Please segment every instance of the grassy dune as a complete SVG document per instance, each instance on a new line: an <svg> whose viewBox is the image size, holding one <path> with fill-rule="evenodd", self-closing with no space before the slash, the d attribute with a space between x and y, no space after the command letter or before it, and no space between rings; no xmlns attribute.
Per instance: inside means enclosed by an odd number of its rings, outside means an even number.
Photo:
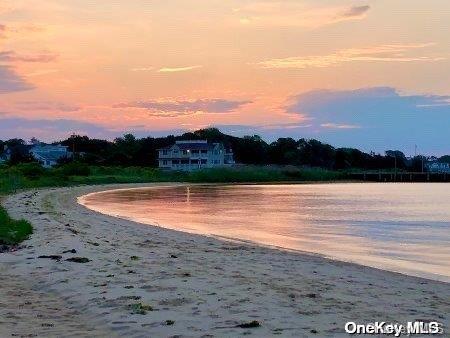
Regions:
<svg viewBox="0 0 450 338"><path fill-rule="evenodd" d="M346 174L339 172L316 168L303 168L289 167L285 168L273 167L248 166L232 168L223 168L207 169L189 172L162 171L154 168L138 167L113 167L89 166L79 163L73 163L52 169L44 169L34 163L29 163L10 167L6 166L0 167L0 194L7 194L22 189L45 187L53 187L86 184L131 183L162 182L225 183L260 182L307 181L330 181L346 179Z"/></svg>
<svg viewBox="0 0 450 338"><path fill-rule="evenodd" d="M19 220L17 221L10 218L4 209L0 206L0 244L5 245L13 245L19 243L28 238L28 237L32 232L32 227L30 223L24 220Z"/></svg>

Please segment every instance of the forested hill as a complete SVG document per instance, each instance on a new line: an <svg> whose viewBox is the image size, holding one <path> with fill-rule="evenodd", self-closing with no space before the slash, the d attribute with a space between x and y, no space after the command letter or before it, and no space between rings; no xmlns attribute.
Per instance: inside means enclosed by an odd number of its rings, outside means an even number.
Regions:
<svg viewBox="0 0 450 338"><path fill-rule="evenodd" d="M68 146L78 154L83 154L83 156L78 156L78 160L91 164L104 165L145 166L157 166L157 149L171 145L177 140L198 139L205 139L211 142L222 142L227 147L233 149L236 163L262 165L270 164L321 167L331 169L346 169L350 168L373 169L384 169L394 167L396 159L398 169L404 169L419 170L422 160L419 156L411 160L407 159L401 151L388 151L384 154L365 153L357 149L349 148L337 148L313 139L303 139L295 140L291 138L280 138L272 143L267 143L257 135L251 136L238 137L227 135L214 128L207 128L177 136L136 138L130 134L125 135L112 141L93 139L86 136L74 135L67 139L57 142ZM0 141L0 154L5 145L15 145L26 144L23 140L15 139L6 141ZM26 160L17 155L14 161L18 162ZM450 158L450 156L443 156L443 160Z"/></svg>

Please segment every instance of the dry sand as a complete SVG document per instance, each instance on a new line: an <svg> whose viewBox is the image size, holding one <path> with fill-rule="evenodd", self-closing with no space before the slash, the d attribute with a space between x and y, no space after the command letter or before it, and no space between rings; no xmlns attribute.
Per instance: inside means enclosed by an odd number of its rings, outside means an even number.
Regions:
<svg viewBox="0 0 450 338"><path fill-rule="evenodd" d="M450 284L442 283L326 259L316 255L289 252L247 244L229 242L136 223L96 213L76 203L76 197L87 193L126 186L110 185L106 186L66 188L23 192L9 197L2 202L13 218L26 218L34 224L35 232L22 250L0 254L0 337L20 336L28 337L233 337L248 334L257 337L277 336L290 337L331 337L344 336L343 327L348 320L363 323L377 321L403 322L418 320L438 320L449 328L450 304ZM260 328L240 328L235 326L255 320L262 324ZM150 306L154 309L143 314L136 313L138 303ZM66 261L71 257L87 257L90 261L86 263ZM37 258L43 255L61 255L61 259ZM76 253L64 252L74 249Z"/></svg>

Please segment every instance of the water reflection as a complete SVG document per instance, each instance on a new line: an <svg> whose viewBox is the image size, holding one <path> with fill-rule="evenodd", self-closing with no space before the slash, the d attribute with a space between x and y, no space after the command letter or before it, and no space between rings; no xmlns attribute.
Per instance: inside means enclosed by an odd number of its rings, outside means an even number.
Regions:
<svg viewBox="0 0 450 338"><path fill-rule="evenodd" d="M248 240L263 244L318 253L334 258L436 279L450 281L450 190L448 184L322 184L318 185L240 185L236 186L201 185L118 190L92 194L82 198L82 203L92 209L111 215L132 219L142 223L153 224L189 232Z"/></svg>

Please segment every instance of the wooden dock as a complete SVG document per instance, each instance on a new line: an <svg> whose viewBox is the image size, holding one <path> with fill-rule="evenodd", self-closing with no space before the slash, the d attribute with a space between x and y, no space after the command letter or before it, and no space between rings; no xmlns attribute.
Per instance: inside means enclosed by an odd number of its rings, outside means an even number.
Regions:
<svg viewBox="0 0 450 338"><path fill-rule="evenodd" d="M356 173L350 173L349 175L351 179L363 181L382 182L450 182L450 173L414 172L358 172Z"/></svg>

